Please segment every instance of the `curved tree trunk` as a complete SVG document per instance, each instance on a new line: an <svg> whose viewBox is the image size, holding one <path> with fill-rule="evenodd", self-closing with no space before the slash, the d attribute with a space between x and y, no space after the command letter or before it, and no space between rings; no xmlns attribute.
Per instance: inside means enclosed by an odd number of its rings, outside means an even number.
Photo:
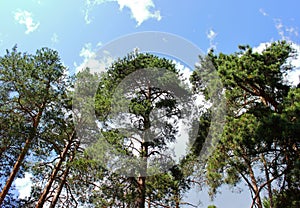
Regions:
<svg viewBox="0 0 300 208"><path fill-rule="evenodd" d="M12 170L0 195L0 205L2 204L18 172L19 171L22 164L26 155L27 154L34 139L36 135L37 129L40 122L40 119L42 115L43 111L45 107L45 101L40 107L38 112L37 114L33 119L33 129L29 138L26 139L25 144L15 164L14 165Z"/></svg>
<svg viewBox="0 0 300 208"><path fill-rule="evenodd" d="M55 183L54 182L61 167L61 166L65 159L71 146L75 135L75 131L73 131L71 135L71 137L61 153L60 158L58 162L54 168L50 177L39 199L36 205L36 208L42 208L45 202L47 195L48 195L53 183Z"/></svg>
<svg viewBox="0 0 300 208"><path fill-rule="evenodd" d="M251 186L254 193L254 196L253 201L251 207L252 208L256 202L257 207L259 208L263 208L262 203L260 196L260 190L256 179L255 176L254 172L252 168L251 163L247 155L245 154L242 155L242 156L247 166L249 173L250 180L251 182Z"/></svg>
<svg viewBox="0 0 300 208"><path fill-rule="evenodd" d="M268 208L272 208L274 207L273 204L273 200L272 187L271 183L268 169L267 162L263 154L261 156L264 166L266 179L268 183L267 182L268 196L269 194L270 207Z"/></svg>
<svg viewBox="0 0 300 208"><path fill-rule="evenodd" d="M57 203L58 200L64 186L67 180L68 174L69 176L70 166L67 166L62 176L61 181L52 200L50 205L49 208L54 208ZM70 163L74 160L76 152L79 146L79 142L77 142L75 146L73 151L72 152L68 162Z"/></svg>
<svg viewBox="0 0 300 208"><path fill-rule="evenodd" d="M31 145L31 139L27 139L23 148L15 164L4 187L0 195L0 205L2 204L16 176L29 149Z"/></svg>

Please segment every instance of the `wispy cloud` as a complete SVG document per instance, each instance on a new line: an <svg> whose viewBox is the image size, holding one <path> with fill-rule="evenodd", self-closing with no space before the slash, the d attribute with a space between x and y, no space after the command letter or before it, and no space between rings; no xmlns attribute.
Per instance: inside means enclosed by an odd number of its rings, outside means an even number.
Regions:
<svg viewBox="0 0 300 208"><path fill-rule="evenodd" d="M92 44L90 43L86 43L81 50L79 55L85 59L87 59L91 58L97 54L92 50Z"/></svg>
<svg viewBox="0 0 300 208"><path fill-rule="evenodd" d="M291 27L286 27L285 30L287 33L293 35L297 37L299 36L299 32L297 27L289 26Z"/></svg>
<svg viewBox="0 0 300 208"><path fill-rule="evenodd" d="M216 49L216 45L217 45L214 40L215 40L215 39L217 35L217 34L213 29L209 29L209 30L206 34L210 44L210 48L208 50L212 49Z"/></svg>
<svg viewBox="0 0 300 208"><path fill-rule="evenodd" d="M260 8L259 11L263 16L269 16L268 13L265 12L264 9Z"/></svg>
<svg viewBox="0 0 300 208"><path fill-rule="evenodd" d="M98 52L99 47L102 45L100 41L96 46L97 47L93 48L91 43L86 43L82 48L79 54L79 56L83 58L83 62L78 65L75 61L74 65L76 69L76 72L82 71L84 69L88 67L89 68L91 72L101 72L105 71L108 66L110 66L114 59L110 54L108 51L100 51L103 53Z"/></svg>
<svg viewBox="0 0 300 208"><path fill-rule="evenodd" d="M284 33L283 25L281 19L274 19L276 30L277 28L278 33L282 39L286 39Z"/></svg>
<svg viewBox="0 0 300 208"><path fill-rule="evenodd" d="M57 34L55 33L54 32L51 38L52 45L53 44L55 44L59 42L59 39Z"/></svg>
<svg viewBox="0 0 300 208"><path fill-rule="evenodd" d="M85 16L84 18L86 23L86 24L90 24L92 21L91 16L90 18L90 13L92 9L96 6L104 3L113 2L118 1L116 0L85 0L86 7L84 12Z"/></svg>
<svg viewBox="0 0 300 208"><path fill-rule="evenodd" d="M83 70L87 67L89 67L88 65L89 61L93 59L96 55L96 54L95 50L92 49L92 44L90 43L86 43L82 48L79 54L79 56L83 58L83 59L82 63L78 65L75 61L74 64L74 65L76 69L76 72L79 72Z"/></svg>
<svg viewBox="0 0 300 208"><path fill-rule="evenodd" d="M281 19L277 18L274 19L275 26L277 30L279 35L280 35L281 39L288 40L290 40L294 35L294 37L298 37L299 35L298 28L293 26L288 26L284 25Z"/></svg>
<svg viewBox="0 0 300 208"><path fill-rule="evenodd" d="M278 33L278 34L282 40L292 41L293 38L298 38L299 36L299 32L298 27L293 26L289 26L285 23L283 23L282 19L275 17L270 16L270 15L261 8L259 11L262 15L272 19L274 21L274 25Z"/></svg>
<svg viewBox="0 0 300 208"><path fill-rule="evenodd" d="M15 20L20 24L22 24L26 26L26 29L25 34L28 34L34 31L39 27L40 23L38 22L34 22L33 20L32 13L29 12L25 10L19 10L15 12L14 15Z"/></svg>
<svg viewBox="0 0 300 208"><path fill-rule="evenodd" d="M109 2L117 2L121 11L126 7L130 9L131 13L131 17L137 22L137 26L139 26L145 21L152 18L158 20L156 21L160 21L162 18L159 10L153 10L155 9L155 5L152 0L86 0L85 21L88 24L90 24L92 20L91 19L89 15L90 11L97 5L98 5Z"/></svg>

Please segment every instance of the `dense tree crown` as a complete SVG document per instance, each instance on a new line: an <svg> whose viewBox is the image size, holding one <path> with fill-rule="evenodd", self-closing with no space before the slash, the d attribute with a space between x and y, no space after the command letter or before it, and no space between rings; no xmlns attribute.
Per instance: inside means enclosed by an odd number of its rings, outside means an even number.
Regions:
<svg viewBox="0 0 300 208"><path fill-rule="evenodd" d="M194 95L204 96L208 103L213 99L222 99L221 94L225 96L226 109L223 132L213 134L212 119L215 109L212 104L207 107L194 105L193 98L182 81L182 76L171 60L153 55L134 52L118 59L109 66L100 74L91 73L88 67L72 77L66 76L66 71L56 51L46 48L39 49L35 54L19 53L15 47L0 58L0 201L0 207L139 207L198 207L184 200L190 188L208 186L210 196L214 197L221 185L226 184L234 188L243 188L245 183L249 189L252 202L249 207L268 208L290 207L295 208L300 206L300 154L299 150L300 120L300 86L293 86L286 80L286 76L293 68L289 61L295 56L295 52L289 43L281 41L270 44L261 52L254 52L250 46L240 46L238 52L231 54L216 54L211 50L205 57L201 57L190 78ZM190 149L187 155L175 162L170 146L181 136L179 132L188 115L195 108L202 112L197 119L196 141L190 139ZM30 172L32 183L30 198L18 199L18 193L12 182ZM199 157L209 131L217 146L205 157ZM95 113L93 119L84 115L91 112ZM219 87L217 95L210 89ZM189 130L193 131L195 126L191 125ZM222 83L217 83L216 75ZM188 132L189 137L193 137L192 133Z"/></svg>
<svg viewBox="0 0 300 208"><path fill-rule="evenodd" d="M14 47L11 53L8 50L6 55L0 59L1 105L0 109L1 119L1 178L3 186L1 186L0 205L5 199L9 201L10 197L6 197L12 185L13 180L18 176L22 176L24 172L29 170L29 163L36 160L41 160L50 155L49 153L56 150L56 147L60 145L60 133L64 130L59 126L65 116L62 111L66 98L67 84L64 79L64 73L65 67L61 64L57 52L47 48L40 49L34 55L22 54Z"/></svg>
<svg viewBox="0 0 300 208"><path fill-rule="evenodd" d="M179 168L172 165L167 172L162 173L161 169L173 162L168 155L170 155L168 145L176 140L176 135L178 127L178 120L183 116L184 112L180 107L175 96L180 95L183 100L187 95L184 89L181 85L180 76L172 61L149 54L132 53L122 59L119 59L109 67L106 73L101 76L99 87L96 96L96 114L103 126L102 133L102 137L120 153L122 157L130 157L131 164L124 162L123 164L119 158L120 166L115 170L128 176L124 177L110 174L104 177L112 183L109 187L107 182L103 184L99 190L102 196L101 202L96 202L102 206L118 206L145 207L145 203L151 206L156 206L160 204L165 204L165 206L180 206L182 194L187 187ZM118 194L110 191L123 187ZM99 153L98 149L95 145L92 151ZM104 156L100 159L106 161ZM155 168L153 164L159 164ZM160 174L155 176L156 171ZM176 89L173 92L169 89ZM100 143L101 148L104 144ZM189 104L186 101L184 105Z"/></svg>
<svg viewBox="0 0 300 208"><path fill-rule="evenodd" d="M216 193L217 188L224 183L236 186L243 180L249 188L253 201L252 206L263 207L262 193L267 193L266 198L269 202L269 207L299 207L299 130L299 88L291 86L285 79L286 74L293 69L288 60L294 56L294 52L290 45L284 41L273 43L260 53L254 51L248 46L240 46L240 52L228 55L224 54L215 55L212 51L208 55L224 84L227 103L227 121L221 138L217 148L207 161L205 176L212 195ZM196 89L204 90L201 66L193 73L192 80ZM201 65L205 64L204 58Z"/></svg>

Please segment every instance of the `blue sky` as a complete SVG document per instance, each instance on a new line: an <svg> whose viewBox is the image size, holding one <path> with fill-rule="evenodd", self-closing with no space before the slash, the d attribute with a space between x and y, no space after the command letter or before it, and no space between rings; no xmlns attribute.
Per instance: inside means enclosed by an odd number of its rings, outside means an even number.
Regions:
<svg viewBox="0 0 300 208"><path fill-rule="evenodd" d="M284 39L293 43L294 47L300 51L300 14L299 10L300 4L299 0L274 1L270 0L254 0L250 1L230 0L225 1L215 0L67 0L63 1L53 0L0 0L0 55L4 54L6 49L11 49L16 43L20 51L35 52L35 50L45 46L58 50L60 57L71 73L75 72L76 68L93 55L98 48L122 36L137 32L148 31L158 31L172 33L190 41L205 52L210 48L214 48L216 52L231 53L237 51L238 44L248 44L259 49L266 43ZM218 195L215 204L219 207L249 207L248 191L240 195L233 195L223 188L223 195ZM299 70L290 75L290 79L298 81ZM292 62L296 67L300 69L300 58ZM207 207L207 197L203 197L203 207ZM198 197L202 199L203 194L193 196L193 200Z"/></svg>
<svg viewBox="0 0 300 208"><path fill-rule="evenodd" d="M300 4L297 0L277 1L258 0L250 1L227 0L225 4L218 0L139 0L81 0L75 1L67 0L63 1L51 0L30 0L22 1L12 0L8 1L0 0L0 54L4 53L6 49L11 49L16 43L21 51L33 52L44 46L51 47L58 50L63 61L70 69L74 71L74 62L81 63L84 57L80 57L80 52L85 45L90 43L90 49L95 49L98 43L104 44L121 36L135 32L148 31L160 31L173 33L187 39L195 44L204 51L211 46L216 47L216 51L227 53L234 52L239 44L248 44L252 46L257 46L261 43L284 38L299 44L299 29L300 15L298 11Z"/></svg>

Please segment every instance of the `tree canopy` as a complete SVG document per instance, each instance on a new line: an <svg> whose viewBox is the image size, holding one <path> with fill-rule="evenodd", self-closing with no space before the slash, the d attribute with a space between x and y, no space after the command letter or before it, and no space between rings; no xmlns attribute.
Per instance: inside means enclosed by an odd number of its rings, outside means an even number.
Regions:
<svg viewBox="0 0 300 208"><path fill-rule="evenodd" d="M299 201L294 199L299 198L299 151L299 88L291 86L285 78L287 73L294 68L289 63L290 58L294 57L294 51L289 43L282 41L273 43L260 53L256 52L249 46L240 46L240 51L229 55L223 54L215 55L212 50L207 56L213 63L224 85L227 104L227 120L218 146L207 161L205 177L210 188L210 193L214 195L218 187L225 183L234 186L238 185L240 181L244 181L249 188L253 201L252 206L263 207L261 196L263 191L267 190L270 207L283 207L282 203L288 203L291 207L299 205ZM201 65L191 77L196 89L202 84ZM274 193L283 193L284 197L280 200L275 200ZM294 193L288 196L284 194L286 190Z"/></svg>
<svg viewBox="0 0 300 208"><path fill-rule="evenodd" d="M21 53L15 47L0 58L0 184L1 190L0 207L147 207L180 207L184 206L197 207L184 199L192 187L209 186L209 193L213 199L221 186L226 184L233 188L243 188L245 183L249 189L252 202L250 206L259 208L300 207L300 154L299 150L300 120L300 88L289 83L286 77L293 68L290 61L295 57L295 52L290 43L281 40L268 45L262 52L256 52L249 46L239 46L238 52L230 54L210 52L205 56L200 58L190 78L193 92L182 80L182 75L172 60L148 53L133 52L117 59L102 73L91 73L87 67L73 76L67 76L65 67L59 57L58 52L47 48L38 49L35 54ZM32 184L30 196L24 199L19 199L14 180L23 176L30 172ZM185 156L176 159L172 147L181 137L183 126L186 131L187 151ZM207 105L196 105L195 100L197 96L204 96ZM225 111L219 114L219 107L226 104ZM210 145L205 144L208 138L214 142ZM211 151L202 151L211 147Z"/></svg>

